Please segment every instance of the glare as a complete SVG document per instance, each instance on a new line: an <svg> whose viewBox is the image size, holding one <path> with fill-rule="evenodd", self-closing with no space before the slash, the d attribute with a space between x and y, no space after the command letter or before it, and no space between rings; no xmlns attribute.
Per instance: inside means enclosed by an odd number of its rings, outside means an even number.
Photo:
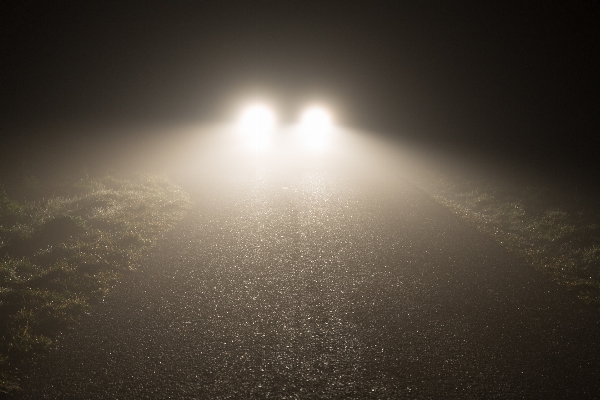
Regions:
<svg viewBox="0 0 600 400"><path fill-rule="evenodd" d="M332 127L332 119L330 114L325 108L313 106L307 109L302 113L299 126L305 146L315 149L323 149L327 143L329 134Z"/></svg>
<svg viewBox="0 0 600 400"><path fill-rule="evenodd" d="M320 130L318 131L328 130L331 126L332 123L330 113L322 107L311 107L303 112L301 119L301 125L303 129L310 130Z"/></svg>
<svg viewBox="0 0 600 400"><path fill-rule="evenodd" d="M263 149L269 146L272 133L276 124L275 114L272 109L265 105L261 104L255 104L245 109L242 114L239 125L240 129L245 136L248 144L255 149Z"/></svg>

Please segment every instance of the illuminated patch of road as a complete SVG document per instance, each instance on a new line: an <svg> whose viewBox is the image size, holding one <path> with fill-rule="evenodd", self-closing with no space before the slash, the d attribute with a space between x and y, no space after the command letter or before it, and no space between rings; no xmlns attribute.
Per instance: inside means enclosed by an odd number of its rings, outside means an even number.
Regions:
<svg viewBox="0 0 600 400"><path fill-rule="evenodd" d="M272 182L256 180L248 198L242 198L238 204L242 205L224 226L239 227L238 231L226 234L232 242L220 244L229 249L236 248L234 259L222 265L230 265L220 272L213 288L214 312L209 323L214 331L228 332L220 351L212 351L211 364L220 366L214 374L215 384L210 395L223 396L227 393L266 396L270 393L339 396L364 391L365 379L364 344L357 326L349 317L352 313L349 296L364 278L347 268L344 252L352 245L348 240L348 229L353 222L347 211L351 196L330 186L332 182L314 172L305 174L297 184L273 188Z"/></svg>

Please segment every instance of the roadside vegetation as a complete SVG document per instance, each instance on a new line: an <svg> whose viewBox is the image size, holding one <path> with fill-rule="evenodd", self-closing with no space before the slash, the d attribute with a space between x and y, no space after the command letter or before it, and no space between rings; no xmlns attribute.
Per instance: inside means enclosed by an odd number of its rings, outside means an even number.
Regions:
<svg viewBox="0 0 600 400"><path fill-rule="evenodd" d="M98 302L121 277L134 271L140 256L181 219L189 205L189 197L164 176L144 176L130 177L108 176L93 179L85 176L60 185L44 186L31 177L21 179L21 188L29 193L26 199L11 196L0 185L0 394L18 389L17 373L19 366L53 345L57 334L86 313L94 303Z"/></svg>
<svg viewBox="0 0 600 400"><path fill-rule="evenodd" d="M577 193L572 187L555 185L553 181L533 176L517 176L514 170L511 178L501 174L487 174L476 168L457 170L450 168L434 168L420 174L415 183L455 214L468 220L481 231L491 236L500 244L561 284L574 291L580 299L600 309L600 204L589 194Z"/></svg>

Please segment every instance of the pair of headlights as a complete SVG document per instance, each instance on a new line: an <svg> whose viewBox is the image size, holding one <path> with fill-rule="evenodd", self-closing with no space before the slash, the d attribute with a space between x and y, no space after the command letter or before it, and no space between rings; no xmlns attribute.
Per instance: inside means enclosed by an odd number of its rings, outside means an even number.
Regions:
<svg viewBox="0 0 600 400"><path fill-rule="evenodd" d="M266 105L260 104L255 104L247 108L242 112L239 124L240 129L246 136L250 145L257 149L262 149L270 145L272 133L277 126L277 119L274 111ZM314 106L306 109L301 113L298 126L297 131L301 136L305 144L311 147L321 147L324 143L326 134L332 128L332 119L330 114L325 108Z"/></svg>
<svg viewBox="0 0 600 400"><path fill-rule="evenodd" d="M261 104L257 104L248 107L243 112L240 119L240 127L246 131L270 131L276 128L277 120L274 110L265 105ZM321 107L316 107L305 108L300 117L299 124L300 128L308 130L324 130L330 128L332 124L331 116L327 110Z"/></svg>

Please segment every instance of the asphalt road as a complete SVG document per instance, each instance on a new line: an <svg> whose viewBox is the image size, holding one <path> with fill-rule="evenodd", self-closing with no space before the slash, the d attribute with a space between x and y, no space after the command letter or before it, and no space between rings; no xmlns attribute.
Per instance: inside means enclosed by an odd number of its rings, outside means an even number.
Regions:
<svg viewBox="0 0 600 400"><path fill-rule="evenodd" d="M455 399L511 398L568 399L600 398L600 328L598 314L433 201L415 187L389 170L358 173L359 168L336 168L316 157L297 164L250 163L239 171L213 179L191 173L179 179L194 197L194 209L142 264L138 272L124 279L94 312L61 338L59 348L43 357L24 374L25 399L125 399L366 398Z"/></svg>

